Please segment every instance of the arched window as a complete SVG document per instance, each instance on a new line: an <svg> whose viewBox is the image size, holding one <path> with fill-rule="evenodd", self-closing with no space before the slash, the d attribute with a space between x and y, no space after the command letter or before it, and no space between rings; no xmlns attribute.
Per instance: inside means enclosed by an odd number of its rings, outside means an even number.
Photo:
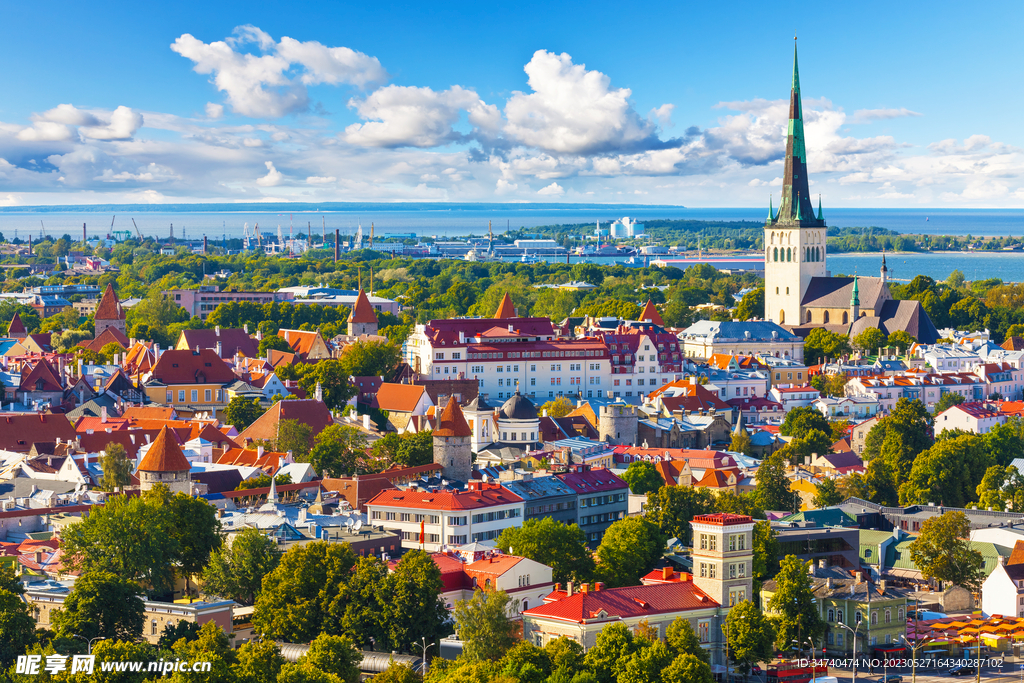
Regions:
<svg viewBox="0 0 1024 683"><path fill-rule="evenodd" d="M775 245L775 236L776 236L774 232L772 232L771 235L771 244Z"/></svg>
<svg viewBox="0 0 1024 683"><path fill-rule="evenodd" d="M774 250L774 255L773 259L776 263L778 260L778 249L777 246Z"/></svg>
<svg viewBox="0 0 1024 683"><path fill-rule="evenodd" d="M787 248L786 253L786 261L791 263L792 259L792 250L791 248Z"/></svg>
<svg viewBox="0 0 1024 683"><path fill-rule="evenodd" d="M842 323L847 325L849 316L848 312L843 312L842 319Z"/></svg>
<svg viewBox="0 0 1024 683"><path fill-rule="evenodd" d="M871 625L877 625L878 621L878 611L876 610L871 613Z"/></svg>
<svg viewBox="0 0 1024 683"><path fill-rule="evenodd" d="M523 599L525 600L522 601L521 610L524 611L524 612L529 609L528 600Z"/></svg>
<svg viewBox="0 0 1024 683"><path fill-rule="evenodd" d="M825 311L823 314L823 323L827 325L830 321L830 316L829 311Z"/></svg>
<svg viewBox="0 0 1024 683"><path fill-rule="evenodd" d="M491 587L491 580L492 579L489 578L485 579L485 590L489 590Z"/></svg>
<svg viewBox="0 0 1024 683"><path fill-rule="evenodd" d="M858 610L855 614L855 623L859 623L862 621L863 617L862 612Z"/></svg>
<svg viewBox="0 0 1024 683"><path fill-rule="evenodd" d="M901 606L897 611L897 617L900 622L903 622L905 619L904 609Z"/></svg>
<svg viewBox="0 0 1024 683"><path fill-rule="evenodd" d="M810 248L806 248L805 251L805 261L811 261L811 257Z"/></svg>
<svg viewBox="0 0 1024 683"><path fill-rule="evenodd" d="M812 315L811 311L807 311L807 318L806 322L809 323L813 322L812 321Z"/></svg>
<svg viewBox="0 0 1024 683"><path fill-rule="evenodd" d="M819 247L817 249L818 255L817 259L819 262L823 260L823 255L824 251L823 248Z"/></svg>
<svg viewBox="0 0 1024 683"><path fill-rule="evenodd" d="M885 613L885 623L887 624L891 623L891 610L886 608Z"/></svg>
<svg viewBox="0 0 1024 683"><path fill-rule="evenodd" d="M843 623L844 619L843 618L844 615L843 610L837 610L837 623Z"/></svg>
<svg viewBox="0 0 1024 683"><path fill-rule="evenodd" d="M830 622L834 622L835 620L835 610L830 608L828 611L828 621Z"/></svg>
<svg viewBox="0 0 1024 683"><path fill-rule="evenodd" d="M780 324L784 324L785 322L785 314L784 310L780 310L780 314L779 319Z"/></svg>

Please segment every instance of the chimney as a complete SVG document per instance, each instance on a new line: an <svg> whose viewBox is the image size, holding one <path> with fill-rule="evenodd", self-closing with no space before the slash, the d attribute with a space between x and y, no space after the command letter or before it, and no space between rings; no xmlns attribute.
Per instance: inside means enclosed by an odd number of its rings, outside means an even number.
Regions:
<svg viewBox="0 0 1024 683"><path fill-rule="evenodd" d="M887 582L884 578L879 581L879 588L880 592L884 594L884 593L886 589Z"/></svg>
<svg viewBox="0 0 1024 683"><path fill-rule="evenodd" d="M857 571L859 572L855 572L855 575L856 583L859 584L863 582L863 572Z"/></svg>
<svg viewBox="0 0 1024 683"><path fill-rule="evenodd" d="M594 585L594 592L598 592L604 589L606 587L605 586L604 582L596 582Z"/></svg>
<svg viewBox="0 0 1024 683"><path fill-rule="evenodd" d="M257 458L262 458L264 453L264 448L262 445L258 446L257 447Z"/></svg>
<svg viewBox="0 0 1024 683"><path fill-rule="evenodd" d="M566 589L567 597L571 597L574 593L574 585L573 581L568 581L566 585Z"/></svg>
<svg viewBox="0 0 1024 683"><path fill-rule="evenodd" d="M583 583L581 587L581 592L585 594L589 594L589 584L587 583Z"/></svg>
<svg viewBox="0 0 1024 683"><path fill-rule="evenodd" d="M662 568L662 580L671 580L674 574L673 567L667 566Z"/></svg>
<svg viewBox="0 0 1024 683"><path fill-rule="evenodd" d="M216 337L220 337L220 327L221 326L217 325L215 327L215 335Z"/></svg>
<svg viewBox="0 0 1024 683"><path fill-rule="evenodd" d="M371 420L369 414L364 414L362 417L363 428L367 430L371 430Z"/></svg>
<svg viewBox="0 0 1024 683"><path fill-rule="evenodd" d="M247 335L249 332L249 328L248 323L245 323L243 326L244 331Z"/></svg>
<svg viewBox="0 0 1024 683"><path fill-rule="evenodd" d="M219 339L216 343L216 353L218 357L222 357L222 343Z"/></svg>
<svg viewBox="0 0 1024 683"><path fill-rule="evenodd" d="M822 570L827 569L828 565L828 563L827 559L823 558L822 558L818 560L818 564L819 568L824 569Z"/></svg>
<svg viewBox="0 0 1024 683"><path fill-rule="evenodd" d="M561 583L555 583L554 590L556 592L558 592L562 590L562 586Z"/></svg>
<svg viewBox="0 0 1024 683"><path fill-rule="evenodd" d="M104 407L101 407L101 423L105 423L108 421L108 417L107 410L106 406L102 406Z"/></svg>

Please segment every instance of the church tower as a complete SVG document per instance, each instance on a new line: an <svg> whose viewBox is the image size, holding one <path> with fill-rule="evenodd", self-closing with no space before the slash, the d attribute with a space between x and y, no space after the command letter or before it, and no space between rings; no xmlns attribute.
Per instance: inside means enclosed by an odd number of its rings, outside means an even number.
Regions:
<svg viewBox="0 0 1024 683"><path fill-rule="evenodd" d="M820 198L817 217L810 197L796 46L794 46L794 63L782 193L778 213L774 214L770 204L769 215L764 228L765 264L765 317L775 323L793 326L807 322L801 305L812 278L827 276L826 263L826 226L821 209Z"/></svg>

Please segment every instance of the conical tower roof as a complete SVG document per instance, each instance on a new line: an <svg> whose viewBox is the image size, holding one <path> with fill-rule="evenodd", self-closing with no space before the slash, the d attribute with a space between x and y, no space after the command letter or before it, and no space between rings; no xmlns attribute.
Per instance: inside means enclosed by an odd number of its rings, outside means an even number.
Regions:
<svg viewBox="0 0 1024 683"><path fill-rule="evenodd" d="M125 312L110 283L109 282L101 300L97 307L94 320L124 320L126 316Z"/></svg>
<svg viewBox="0 0 1024 683"><path fill-rule="evenodd" d="M508 292L506 291L494 316L495 319L504 319L517 317L513 302Z"/></svg>
<svg viewBox="0 0 1024 683"><path fill-rule="evenodd" d="M168 427L164 426L159 433L139 465L138 470L149 472L182 472L191 470L191 464L184 455L175 437L171 432Z"/></svg>
<svg viewBox="0 0 1024 683"><path fill-rule="evenodd" d="M8 327L7 336L12 338L19 337L23 337L27 336L27 330L18 313L15 313Z"/></svg>
<svg viewBox="0 0 1024 683"><path fill-rule="evenodd" d="M655 324L663 327L665 324L652 300L649 299L646 303L640 316L640 321L650 321Z"/></svg>
<svg viewBox="0 0 1024 683"><path fill-rule="evenodd" d="M358 296L348 319L349 323L377 323L378 321L375 311L370 303L364 290L360 288Z"/></svg>
<svg viewBox="0 0 1024 683"><path fill-rule="evenodd" d="M438 437L467 437L472 436L472 432L458 403L453 397L449 397L448 401L444 408L441 412L436 427L433 432L433 436Z"/></svg>

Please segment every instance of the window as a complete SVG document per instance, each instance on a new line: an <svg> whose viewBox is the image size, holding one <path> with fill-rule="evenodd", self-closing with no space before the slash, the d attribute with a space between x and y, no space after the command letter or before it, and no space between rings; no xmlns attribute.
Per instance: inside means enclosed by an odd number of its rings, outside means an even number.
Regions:
<svg viewBox="0 0 1024 683"><path fill-rule="evenodd" d="M700 563L700 577L703 578L707 578L707 564L705 563Z"/></svg>
<svg viewBox="0 0 1024 683"><path fill-rule="evenodd" d="M843 623L844 621L843 614L844 616L843 610L837 610L836 615L836 619L837 623Z"/></svg>
<svg viewBox="0 0 1024 683"><path fill-rule="evenodd" d="M878 611L876 610L877 611L872 611L871 616L871 625L877 625L878 621Z"/></svg>
<svg viewBox="0 0 1024 683"><path fill-rule="evenodd" d="M862 621L863 617L862 612L858 610L855 614L855 623L859 623Z"/></svg>
<svg viewBox="0 0 1024 683"><path fill-rule="evenodd" d="M179 390L178 393L178 402L183 403L185 402L185 391L183 390Z"/></svg>
<svg viewBox="0 0 1024 683"><path fill-rule="evenodd" d="M887 624L891 623L891 610L886 608L885 613L885 623Z"/></svg>
<svg viewBox="0 0 1024 683"><path fill-rule="evenodd" d="M709 535L709 550L713 551L717 551L717 537L713 535Z"/></svg>
<svg viewBox="0 0 1024 683"><path fill-rule="evenodd" d="M206 403L210 403L211 401L212 396L211 391L210 389L205 389L204 392L204 399Z"/></svg>
<svg viewBox="0 0 1024 683"><path fill-rule="evenodd" d="M698 630L697 630L700 642L704 643L709 642L710 625L708 621L702 621L698 623Z"/></svg>
<svg viewBox="0 0 1024 683"><path fill-rule="evenodd" d="M827 618L828 622L834 622L835 620L835 610L830 608L829 610L828 608L828 614ZM831 640L830 643L831 645Z"/></svg>
<svg viewBox="0 0 1024 683"><path fill-rule="evenodd" d="M705 551L708 547L708 534L700 534L700 548Z"/></svg>
<svg viewBox="0 0 1024 683"><path fill-rule="evenodd" d="M166 391L165 402L168 403L172 403L173 401L173 392L172 390L168 390Z"/></svg>

